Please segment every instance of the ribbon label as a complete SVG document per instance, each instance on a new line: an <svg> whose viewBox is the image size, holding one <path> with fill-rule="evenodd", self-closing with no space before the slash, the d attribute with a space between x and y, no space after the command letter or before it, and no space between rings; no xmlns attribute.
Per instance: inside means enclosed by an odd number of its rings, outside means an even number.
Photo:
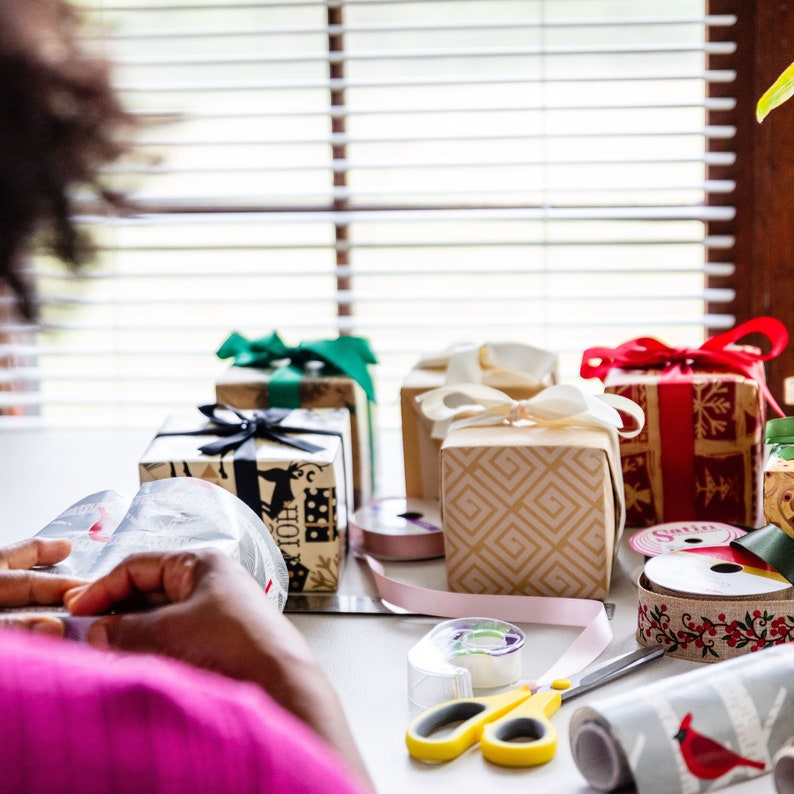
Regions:
<svg viewBox="0 0 794 794"><path fill-rule="evenodd" d="M284 557L288 569L290 592L336 592L346 550L348 513L352 490L346 476L344 439L348 436L349 417L346 410L275 410L244 413L221 406L203 406L202 411L212 421L202 423L193 415L171 415L140 460L139 469L142 482L181 476L196 477L220 486L243 500L261 517Z"/></svg>

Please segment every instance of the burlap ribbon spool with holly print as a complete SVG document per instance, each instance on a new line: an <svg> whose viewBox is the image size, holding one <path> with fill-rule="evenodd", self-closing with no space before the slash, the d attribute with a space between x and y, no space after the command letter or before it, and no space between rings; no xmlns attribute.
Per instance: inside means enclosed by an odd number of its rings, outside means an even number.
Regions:
<svg viewBox="0 0 794 794"><path fill-rule="evenodd" d="M714 662L743 655L794 640L794 586L773 568L735 544L730 546L709 547L674 552L649 559L638 581L638 614L637 639L641 645L663 645L670 656L701 662Z"/></svg>

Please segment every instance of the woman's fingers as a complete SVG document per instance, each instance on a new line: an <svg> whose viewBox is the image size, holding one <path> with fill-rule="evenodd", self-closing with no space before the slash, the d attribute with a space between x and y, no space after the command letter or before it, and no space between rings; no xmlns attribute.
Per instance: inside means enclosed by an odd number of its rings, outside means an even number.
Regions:
<svg viewBox="0 0 794 794"><path fill-rule="evenodd" d="M197 569L201 567L202 555L197 551L176 553L147 553L132 555L118 565L109 573L94 582L67 593L64 600L69 610L76 615L100 614L116 607L131 603L137 607L158 605L185 600L194 589L197 575Z"/></svg>
<svg viewBox="0 0 794 794"><path fill-rule="evenodd" d="M42 565L51 565L61 561L67 557L71 550L71 543L64 539L53 539L31 538L11 545L0 547L0 570L26 569Z"/></svg>
<svg viewBox="0 0 794 794"><path fill-rule="evenodd" d="M50 616L30 615L13 613L15 614L0 615L0 626L25 630L35 633L56 637L63 637L65 633L65 627L62 621L57 618Z"/></svg>
<svg viewBox="0 0 794 794"><path fill-rule="evenodd" d="M46 605L63 603L65 594L76 587L81 585L82 581L74 578L57 576L52 574L28 570L9 570L0 572L0 607L16 607L30 605Z"/></svg>

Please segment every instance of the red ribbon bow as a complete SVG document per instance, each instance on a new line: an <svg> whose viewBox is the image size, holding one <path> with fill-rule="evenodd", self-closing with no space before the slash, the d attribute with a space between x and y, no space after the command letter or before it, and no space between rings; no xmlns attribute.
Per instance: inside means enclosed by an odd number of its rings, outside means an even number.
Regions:
<svg viewBox="0 0 794 794"><path fill-rule="evenodd" d="M584 378L596 377L603 381L612 368L670 369L677 366L683 369L714 369L738 373L755 380L757 364L776 357L784 350L788 342L788 332L781 322L771 317L759 317L742 324L729 331L709 338L699 348L672 348L654 337L641 337L630 340L615 348L593 347L584 351L579 374ZM771 344L771 349L765 354L755 350L735 347L737 342L750 333L763 334ZM759 386L771 408L781 417L786 416L771 394L766 382L760 382Z"/></svg>

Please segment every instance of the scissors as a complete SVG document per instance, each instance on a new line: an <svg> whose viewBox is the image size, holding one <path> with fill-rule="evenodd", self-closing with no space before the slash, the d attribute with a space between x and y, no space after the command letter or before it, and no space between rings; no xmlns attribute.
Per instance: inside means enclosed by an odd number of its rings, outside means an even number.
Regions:
<svg viewBox="0 0 794 794"><path fill-rule="evenodd" d="M535 692L527 685L496 695L450 700L426 710L410 723L406 733L406 744L410 755L419 760L432 763L443 762L456 758L479 741L482 754L488 761L502 766L519 767L541 765L551 760L556 752L558 737L551 719L564 701L615 679L646 663L665 655L662 645L639 649L619 656L591 671L586 671L568 679L559 679Z"/></svg>

